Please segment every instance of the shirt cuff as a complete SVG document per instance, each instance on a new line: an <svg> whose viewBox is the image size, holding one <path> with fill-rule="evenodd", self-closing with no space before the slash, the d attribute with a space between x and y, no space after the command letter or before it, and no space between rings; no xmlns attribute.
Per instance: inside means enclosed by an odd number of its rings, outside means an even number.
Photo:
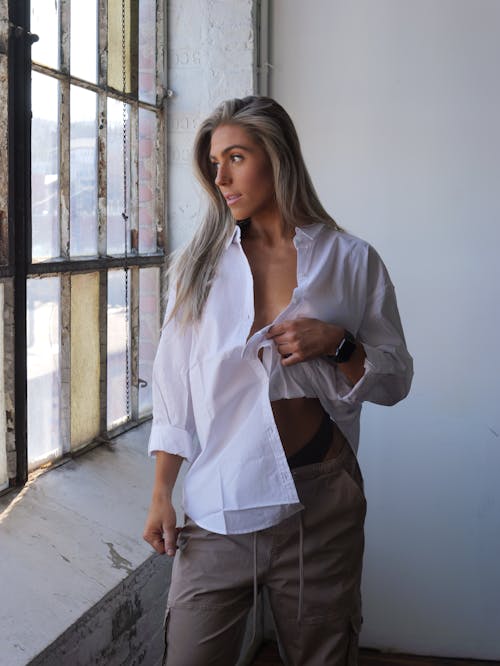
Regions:
<svg viewBox="0 0 500 666"><path fill-rule="evenodd" d="M148 455L152 457L156 452L161 451L180 456L191 462L195 456L196 450L196 446L193 435L184 429L167 424L158 423L153 421L148 446Z"/></svg>
<svg viewBox="0 0 500 666"><path fill-rule="evenodd" d="M403 399L408 393L413 373L411 358L408 354L406 359L402 359L396 354L387 352L379 348L374 348L369 345L363 344L366 356L364 362L364 374L356 384L343 393L339 393L339 397L342 402L353 405L367 401L385 405L392 405ZM337 368L339 375L342 371ZM343 380L345 385L348 380Z"/></svg>

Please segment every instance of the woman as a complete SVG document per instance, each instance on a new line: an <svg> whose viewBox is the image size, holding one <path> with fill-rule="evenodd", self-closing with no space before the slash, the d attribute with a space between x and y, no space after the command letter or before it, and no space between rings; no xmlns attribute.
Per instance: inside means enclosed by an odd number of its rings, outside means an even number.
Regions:
<svg viewBox="0 0 500 666"><path fill-rule="evenodd" d="M362 477L356 461L361 404L364 400L390 405L406 397L412 378L412 362L406 348L393 289L386 268L371 246L341 230L321 206L307 172L293 124L284 109L269 97L249 97L225 102L200 126L194 148L197 174L209 197L208 211L194 238L174 263L164 328L155 362L153 422L149 450L156 455L156 478L144 538L160 553L175 555L166 619L167 666L235 665L248 612L253 607L254 632L257 589L266 585L285 663L297 666L355 664L361 619L360 592L365 504ZM185 527L178 531L170 495L183 459L190 463L184 482Z"/></svg>

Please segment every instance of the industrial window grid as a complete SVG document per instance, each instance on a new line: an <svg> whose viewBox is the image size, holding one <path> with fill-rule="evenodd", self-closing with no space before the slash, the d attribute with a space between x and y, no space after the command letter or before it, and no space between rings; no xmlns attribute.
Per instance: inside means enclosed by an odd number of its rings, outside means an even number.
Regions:
<svg viewBox="0 0 500 666"><path fill-rule="evenodd" d="M94 81L73 76L70 64L71 4L87 0L61 0L58 4L58 63L54 67L31 59L31 47L37 37L30 32L30 0L0 0L0 77L3 101L8 96L8 104L0 104L0 137L4 159L8 155L8 169L0 169L0 294L3 306L2 338L3 402L3 436L0 440L0 463L4 455L4 478L0 478L0 491L26 482L29 471L40 465L30 460L28 442L28 377L27 348L29 331L27 285L56 276L59 304L58 331L59 395L57 404L60 451L39 463L50 465L122 432L149 417L140 407L139 391L147 382L139 373L139 354L141 319L140 288L142 271L153 268L157 292L154 328L159 331L164 265L164 185L165 181L164 110L166 95L164 84L165 25L163 0L153 0L155 35L154 90L147 100L140 96L138 82L139 0L96 0L97 22L97 75ZM58 82L58 252L47 258L33 256L32 237L31 162L31 76L45 77L44 81ZM96 96L96 253L78 257L71 252L71 98L73 90L88 91ZM93 278L98 296L98 428L92 437L74 442L71 420L76 409L71 393L79 385L72 374L73 355L79 352L72 340L72 319L79 297L77 275ZM110 426L108 415L108 363L109 275L117 276L119 270L129 302L125 304L127 334L127 404L125 417ZM121 251L108 251L107 204L108 169L116 167L108 161L108 110L111 99L123 106L126 176L125 191L129 190L128 209L123 217L127 239ZM153 149L154 247L141 248L139 222L140 114L145 111L155 118ZM109 42L111 23L121 18L124 40L113 56ZM108 68L114 56L114 81L108 79ZM43 401L44 395L29 398Z"/></svg>

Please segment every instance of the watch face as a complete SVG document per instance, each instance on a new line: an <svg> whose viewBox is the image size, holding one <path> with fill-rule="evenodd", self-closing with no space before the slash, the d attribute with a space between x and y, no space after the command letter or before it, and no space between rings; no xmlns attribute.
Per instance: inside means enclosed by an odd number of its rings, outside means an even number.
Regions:
<svg viewBox="0 0 500 666"><path fill-rule="evenodd" d="M346 332L346 335L338 347L335 355L335 359L337 363L341 363L346 362L350 359L356 348L356 343L352 335Z"/></svg>

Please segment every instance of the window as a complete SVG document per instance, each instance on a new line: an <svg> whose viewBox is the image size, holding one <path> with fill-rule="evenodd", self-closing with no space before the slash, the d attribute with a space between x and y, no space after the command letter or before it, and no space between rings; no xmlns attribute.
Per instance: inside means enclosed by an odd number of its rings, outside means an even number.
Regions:
<svg viewBox="0 0 500 666"><path fill-rule="evenodd" d="M29 206L11 211L11 221L25 232L13 234L9 279L25 290L17 289L14 307L16 336L15 439L18 483L32 470L141 421L151 413L151 367L159 333L162 274L164 261L163 232L164 151L163 140L163 2L159 0L17 0L9 3L11 31L2 24L3 37L15 43L10 57L25 60L24 77L10 76L12 125L11 138L21 138L19 112L27 109L31 91L31 122L23 134L30 137L24 169L17 168L10 207L22 188L31 194ZM0 486L6 483L8 441L0 442ZM40 38L32 44L29 60L29 31ZM2 129L3 103L0 112L0 133ZM10 160L17 160L10 145ZM23 353L17 350L24 338ZM0 191L0 211L4 209ZM0 33L0 59L3 41Z"/></svg>

